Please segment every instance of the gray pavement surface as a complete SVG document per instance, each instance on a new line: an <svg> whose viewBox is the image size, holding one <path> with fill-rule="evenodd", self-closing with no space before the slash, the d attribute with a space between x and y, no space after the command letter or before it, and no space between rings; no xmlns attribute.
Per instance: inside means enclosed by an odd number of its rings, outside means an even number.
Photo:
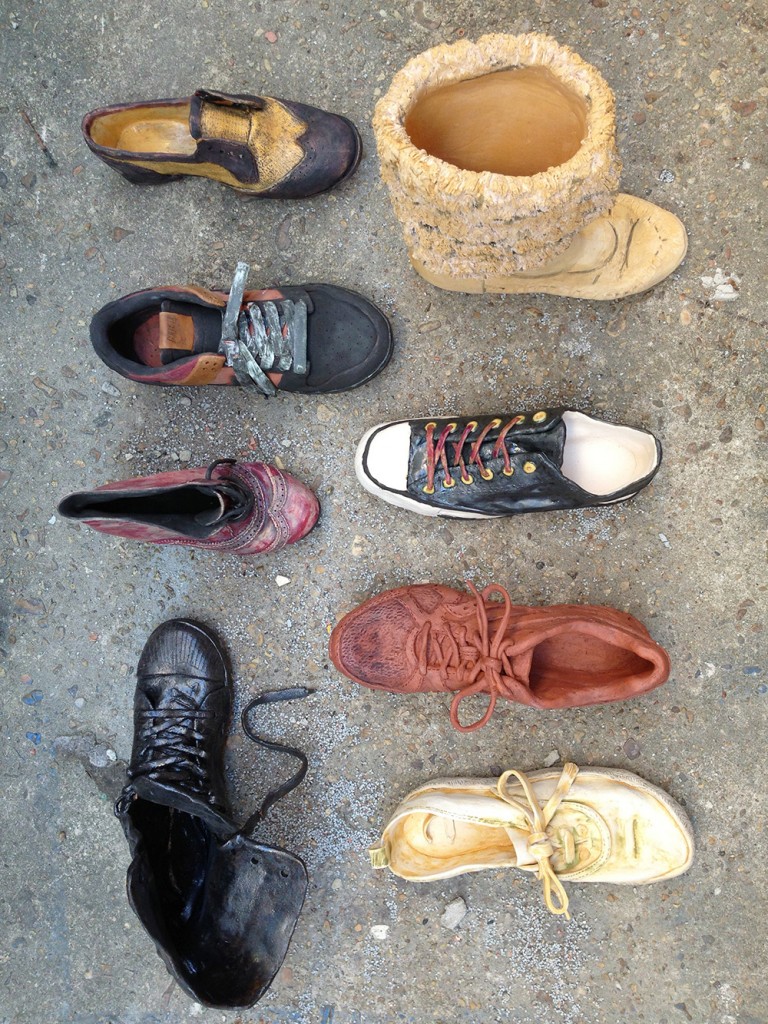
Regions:
<svg viewBox="0 0 768 1024"><path fill-rule="evenodd" d="M199 0L124 4L4 1L0 5L0 232L3 596L0 1011L2 1024L167 1024L184 1021L284 1024L539 1024L760 1024L768 1020L765 767L768 654L766 647L766 141L768 10L764 2L671 3L664 0L522 0L514 5L435 0L390 4ZM598 67L615 90L624 188L676 212L688 226L691 247L683 267L650 293L607 305L545 297L468 297L433 290L411 272L378 170L370 122L375 101L407 58L440 41L528 29L548 31ZM264 728L309 752L308 780L275 809L262 834L302 855L311 873L308 898L284 966L261 1004L239 1014L203 1009L174 985L124 899L127 846L111 809L131 747L134 672L143 644L156 624L177 614L199 617L217 629L232 653L240 705L261 689L307 682L319 692L303 703L264 711ZM480 734L454 734L442 695L396 697L366 691L338 676L327 658L328 631L344 612L381 589L426 579L456 585L504 583L516 603L608 603L639 616L673 657L672 679L656 693L623 704L546 714L505 705ZM528 876L496 871L418 886L369 869L365 851L402 795L427 778L536 768L552 758L630 769L667 789L691 814L699 847L693 868L670 883L641 888L572 885L570 924L546 914L538 886ZM326 280L358 289L392 318L397 349L388 370L362 390L345 395L261 401L229 389L167 390L133 385L101 365L88 342L89 317L106 301L163 282L224 286L241 257L252 262L257 285ZM561 403L654 430L665 444L664 464L653 486L631 503L597 511L536 515L490 523L434 522L385 505L358 487L351 462L358 437L374 423L409 415L511 411ZM155 187L132 187L88 153L78 130L83 113L106 103L191 94L199 86L296 98L348 115L360 126L367 151L357 175L331 194L299 202L243 201L227 188L202 179ZM306 540L274 556L248 560L120 542L58 518L54 509L62 495L110 480L253 454L279 463L315 488L323 505L320 524ZM249 744L233 723L227 771L236 811L244 817L286 765ZM468 911L453 931L439 921L458 896ZM713 298L717 271L736 284L730 302ZM57 163L51 167L22 111L43 137Z"/></svg>

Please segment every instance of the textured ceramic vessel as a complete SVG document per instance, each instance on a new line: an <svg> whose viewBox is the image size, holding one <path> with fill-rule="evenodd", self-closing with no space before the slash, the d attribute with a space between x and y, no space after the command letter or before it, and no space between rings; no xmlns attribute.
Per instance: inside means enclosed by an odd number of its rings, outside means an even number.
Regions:
<svg viewBox="0 0 768 1024"><path fill-rule="evenodd" d="M377 104L373 124L384 178L414 268L430 282L446 289L473 292L540 292L609 300L642 291L664 278L682 261L688 240L680 220L650 203L618 192L621 164L616 148L614 97L604 77L570 48L543 34L494 35L432 48L412 59L396 74L387 93Z"/></svg>

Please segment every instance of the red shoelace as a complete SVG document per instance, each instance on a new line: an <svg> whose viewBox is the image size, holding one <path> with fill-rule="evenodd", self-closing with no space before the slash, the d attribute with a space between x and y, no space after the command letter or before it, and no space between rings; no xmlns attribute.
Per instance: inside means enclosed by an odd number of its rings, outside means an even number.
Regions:
<svg viewBox="0 0 768 1024"><path fill-rule="evenodd" d="M492 451L492 459L502 455L504 463L502 471L505 476L512 476L514 472L508 451L504 442L508 431L525 420L525 416L517 415L502 426L503 421L497 418L490 421L481 431L472 446L465 464L463 450L471 435L478 427L477 421L471 420L464 427L457 441L449 443L453 450L453 463L448 459L449 437L458 431L459 423L452 422L442 429L435 442L436 422L426 423L427 482L423 489L426 494L433 494L435 473L438 464L442 464L444 475L443 487L448 488L454 487L457 481L451 474L451 468L458 471L459 480L466 485L474 483L474 478L468 470L474 465L478 467L479 475L487 482L493 478L493 471L484 466L479 452L488 434L501 428Z"/></svg>
<svg viewBox="0 0 768 1024"><path fill-rule="evenodd" d="M479 635L470 637L466 627L458 623L453 631L450 626L436 634L427 621L418 638L417 645L420 672L426 673L430 664L447 673L453 673L461 680L451 703L450 716L453 726L460 731L473 731L485 725L493 713L498 697L514 699L527 690L526 684L515 676L510 658L510 642L507 632L513 610L510 595L501 585L492 584L480 592L470 581L466 582L476 601L476 620ZM480 719L468 725L463 725L459 720L458 713L461 702L470 696L481 693L489 695L489 705ZM503 612L491 631L488 602L493 593L501 595L503 602Z"/></svg>

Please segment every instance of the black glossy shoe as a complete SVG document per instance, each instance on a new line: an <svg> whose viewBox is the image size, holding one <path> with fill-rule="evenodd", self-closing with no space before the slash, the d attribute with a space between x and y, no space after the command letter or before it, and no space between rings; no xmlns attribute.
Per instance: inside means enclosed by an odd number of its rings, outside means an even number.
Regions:
<svg viewBox="0 0 768 1024"><path fill-rule="evenodd" d="M661 444L650 432L598 420L578 411L561 408L492 416L390 422L371 428L360 441L356 457L356 472L360 483L370 492L391 503L428 516L487 519L526 512L599 506L630 498L650 482L661 463Z"/></svg>
<svg viewBox="0 0 768 1024"><path fill-rule="evenodd" d="M243 720L246 732L258 743L294 754L303 762L301 768L288 783L268 795L259 811L239 830L228 812L223 771L223 754L232 699L232 685L224 654L215 636L201 624L179 619L166 622L152 633L140 658L135 699L135 734L127 784L115 807L133 855L127 878L128 901L153 940L169 972L189 995L205 1005L221 1008L241 1008L253 1005L269 987L285 956L306 893L307 877L303 862L288 851L260 844L248 837L273 802L301 781L308 765L303 753L258 739ZM253 703L306 696L308 690L289 690L263 695Z"/></svg>

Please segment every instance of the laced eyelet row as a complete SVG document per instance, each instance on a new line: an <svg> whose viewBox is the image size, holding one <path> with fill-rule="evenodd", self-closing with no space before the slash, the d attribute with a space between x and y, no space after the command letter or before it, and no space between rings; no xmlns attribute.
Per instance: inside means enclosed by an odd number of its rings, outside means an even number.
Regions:
<svg viewBox="0 0 768 1024"><path fill-rule="evenodd" d="M443 467L442 489L452 489L459 480L466 486L472 485L475 481L464 462L463 450L471 435L479 426L478 421L470 420L464 427L457 442L451 442L453 449L453 466L449 466L449 458L446 450L449 436L458 430L458 422L450 422L441 431L436 441L433 435L438 426L436 421L427 422L425 427L427 454L427 482L421 489L425 495L435 494L435 473L439 462ZM482 481L489 482L494 478L494 472L482 463L480 451L488 433L501 429L494 445L491 457L496 458L501 454L505 463L501 471L505 477L513 477L516 468L511 465L509 453L504 443L508 431L526 421L526 415L516 415L502 428L502 420L496 417L484 427L479 436L472 444L468 460L469 465L475 463ZM532 422L542 424L548 417L547 411L541 410L531 415ZM537 470L536 462L528 460L522 465L523 473L530 474ZM458 480L451 474L451 468L459 469Z"/></svg>
<svg viewBox="0 0 768 1024"><path fill-rule="evenodd" d="M446 476L442 483L442 490L449 490L457 485L457 480L452 476ZM523 473L536 473L537 467L536 462L524 462L522 466ZM480 469L480 475L485 482L494 479L494 473L493 469ZM469 474L466 476L460 476L459 480L467 487L475 482L475 478ZM434 484L430 485L426 484L422 488L422 492L426 495L433 495L435 491ZM503 476L515 476L515 466L510 466L508 470L506 467L501 471Z"/></svg>

